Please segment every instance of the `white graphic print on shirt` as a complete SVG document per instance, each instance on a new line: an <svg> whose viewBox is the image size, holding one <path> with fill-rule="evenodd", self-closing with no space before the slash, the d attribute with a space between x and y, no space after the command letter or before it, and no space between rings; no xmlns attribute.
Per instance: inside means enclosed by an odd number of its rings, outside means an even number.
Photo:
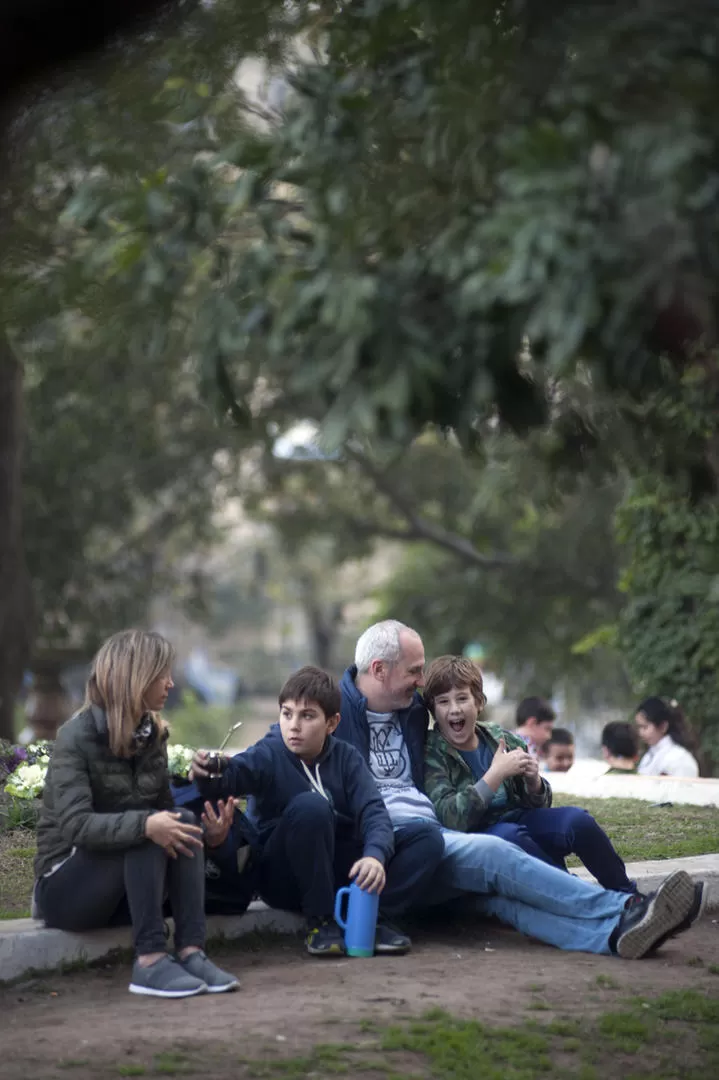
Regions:
<svg viewBox="0 0 719 1080"><path fill-rule="evenodd" d="M437 820L431 801L417 789L413 782L409 752L396 713L375 713L368 710L367 715L369 730L369 765L393 823L419 818Z"/></svg>

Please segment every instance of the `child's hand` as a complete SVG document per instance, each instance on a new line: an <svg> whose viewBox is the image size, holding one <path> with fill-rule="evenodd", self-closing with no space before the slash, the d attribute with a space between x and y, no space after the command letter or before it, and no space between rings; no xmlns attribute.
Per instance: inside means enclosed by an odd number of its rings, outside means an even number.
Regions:
<svg viewBox="0 0 719 1080"><path fill-rule="evenodd" d="M211 776L218 776L223 772L228 760L227 756L216 751L199 750L194 753L191 767L189 771L189 780L205 779Z"/></svg>
<svg viewBox="0 0 719 1080"><path fill-rule="evenodd" d="M530 757L530 761L526 766L524 772L524 779L527 790L532 794L539 794L542 789L542 782L539 770L539 766L535 759Z"/></svg>
<svg viewBox="0 0 719 1080"><path fill-rule="evenodd" d="M218 801L216 814L210 802L206 802L201 818L205 833L205 841L208 847L213 848L219 847L227 838L233 821L235 802L233 797L229 797L226 802Z"/></svg>
<svg viewBox="0 0 719 1080"><path fill-rule="evenodd" d="M525 750L518 748L507 752L505 740L501 737L492 764L492 768L497 770L501 775L502 779L523 774L532 758Z"/></svg>
<svg viewBox="0 0 719 1080"><path fill-rule="evenodd" d="M373 857L363 857L355 862L349 873L349 879L354 879L356 884L365 891L380 893L384 888L386 877L384 867L380 861Z"/></svg>
<svg viewBox="0 0 719 1080"><path fill-rule="evenodd" d="M512 776L525 775L527 769L533 761L530 754L519 748L508 752L503 736L499 741L498 748L494 756L490 767L485 774L483 779L493 791L497 791L502 782Z"/></svg>

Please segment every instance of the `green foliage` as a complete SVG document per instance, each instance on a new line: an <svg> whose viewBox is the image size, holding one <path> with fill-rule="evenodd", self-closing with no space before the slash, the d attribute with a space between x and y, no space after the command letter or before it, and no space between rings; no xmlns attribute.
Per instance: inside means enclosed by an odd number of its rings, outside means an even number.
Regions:
<svg viewBox="0 0 719 1080"><path fill-rule="evenodd" d="M211 706L198 702L192 692L186 692L183 696L182 705L168 713L171 741L195 748L205 747L210 748L219 746L232 725L244 717L245 711L241 705L231 707L219 706Z"/></svg>
<svg viewBox="0 0 719 1080"><path fill-rule="evenodd" d="M234 426L232 447L251 447L244 479L257 515L274 522L296 563L320 657L327 653L328 628L344 613L323 570L369 553L376 537L431 543L433 552L413 550L381 604L426 630L431 652L487 638L500 662L544 683L568 674L625 688L612 637L619 609L615 585L621 560L609 525L629 472L665 476L694 496L716 490L715 419L690 405L682 379L690 363L700 362L711 385L717 361L696 347L713 332L719 264L716 204L717 34L711 4L620 5L361 0L353 4L216 1L193 12L175 37L148 36L117 51L115 67L100 84L76 80L60 98L38 104L17 184L24 192L5 262L3 300L27 368L31 432L26 526L44 642L82 642L138 611L151 585L172 580L179 553L204 540L218 474L215 436L198 412L189 383L198 369L204 397ZM644 512L630 500L623 511L630 564L620 645L633 677L658 691L668 684L708 730L714 641L711 613L696 591L712 572L679 574L680 584L639 565ZM277 435L307 419L319 422L327 446L342 449L337 460L277 474L270 451ZM261 57L269 76L281 71L287 93L280 108L249 95L234 79L239 61ZM496 452L493 441L509 432L536 433L528 451ZM589 472L573 487L545 470L544 462ZM687 632L686 596L703 614ZM713 527L708 517L699 530L709 552ZM321 551L310 545L320 532L332 534Z"/></svg>
<svg viewBox="0 0 719 1080"><path fill-rule="evenodd" d="M719 755L719 505L712 499L693 504L682 490L655 479L637 483L618 514L620 537L627 555L627 567L621 583L627 599L619 619L620 645L629 671L639 692L678 700L691 723L701 732L703 748L716 759Z"/></svg>

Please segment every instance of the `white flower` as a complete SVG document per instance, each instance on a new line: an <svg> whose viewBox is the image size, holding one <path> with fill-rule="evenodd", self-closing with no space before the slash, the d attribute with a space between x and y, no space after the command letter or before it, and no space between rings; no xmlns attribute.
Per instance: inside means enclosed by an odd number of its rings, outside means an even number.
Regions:
<svg viewBox="0 0 719 1080"><path fill-rule="evenodd" d="M25 799L37 798L43 793L47 771L47 765L36 762L32 764L21 764L9 777L5 786L6 792L12 796Z"/></svg>
<svg viewBox="0 0 719 1080"><path fill-rule="evenodd" d="M168 760L169 772L173 775L187 778L194 754L194 749L180 744L170 744L168 747Z"/></svg>

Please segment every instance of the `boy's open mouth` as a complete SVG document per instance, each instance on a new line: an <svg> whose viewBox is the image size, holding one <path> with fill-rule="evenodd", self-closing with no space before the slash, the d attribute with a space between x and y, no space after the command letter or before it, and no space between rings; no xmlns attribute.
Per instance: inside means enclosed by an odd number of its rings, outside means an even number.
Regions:
<svg viewBox="0 0 719 1080"><path fill-rule="evenodd" d="M460 733L463 729L465 725L465 720L464 718L449 720L449 725L451 730L456 733Z"/></svg>

